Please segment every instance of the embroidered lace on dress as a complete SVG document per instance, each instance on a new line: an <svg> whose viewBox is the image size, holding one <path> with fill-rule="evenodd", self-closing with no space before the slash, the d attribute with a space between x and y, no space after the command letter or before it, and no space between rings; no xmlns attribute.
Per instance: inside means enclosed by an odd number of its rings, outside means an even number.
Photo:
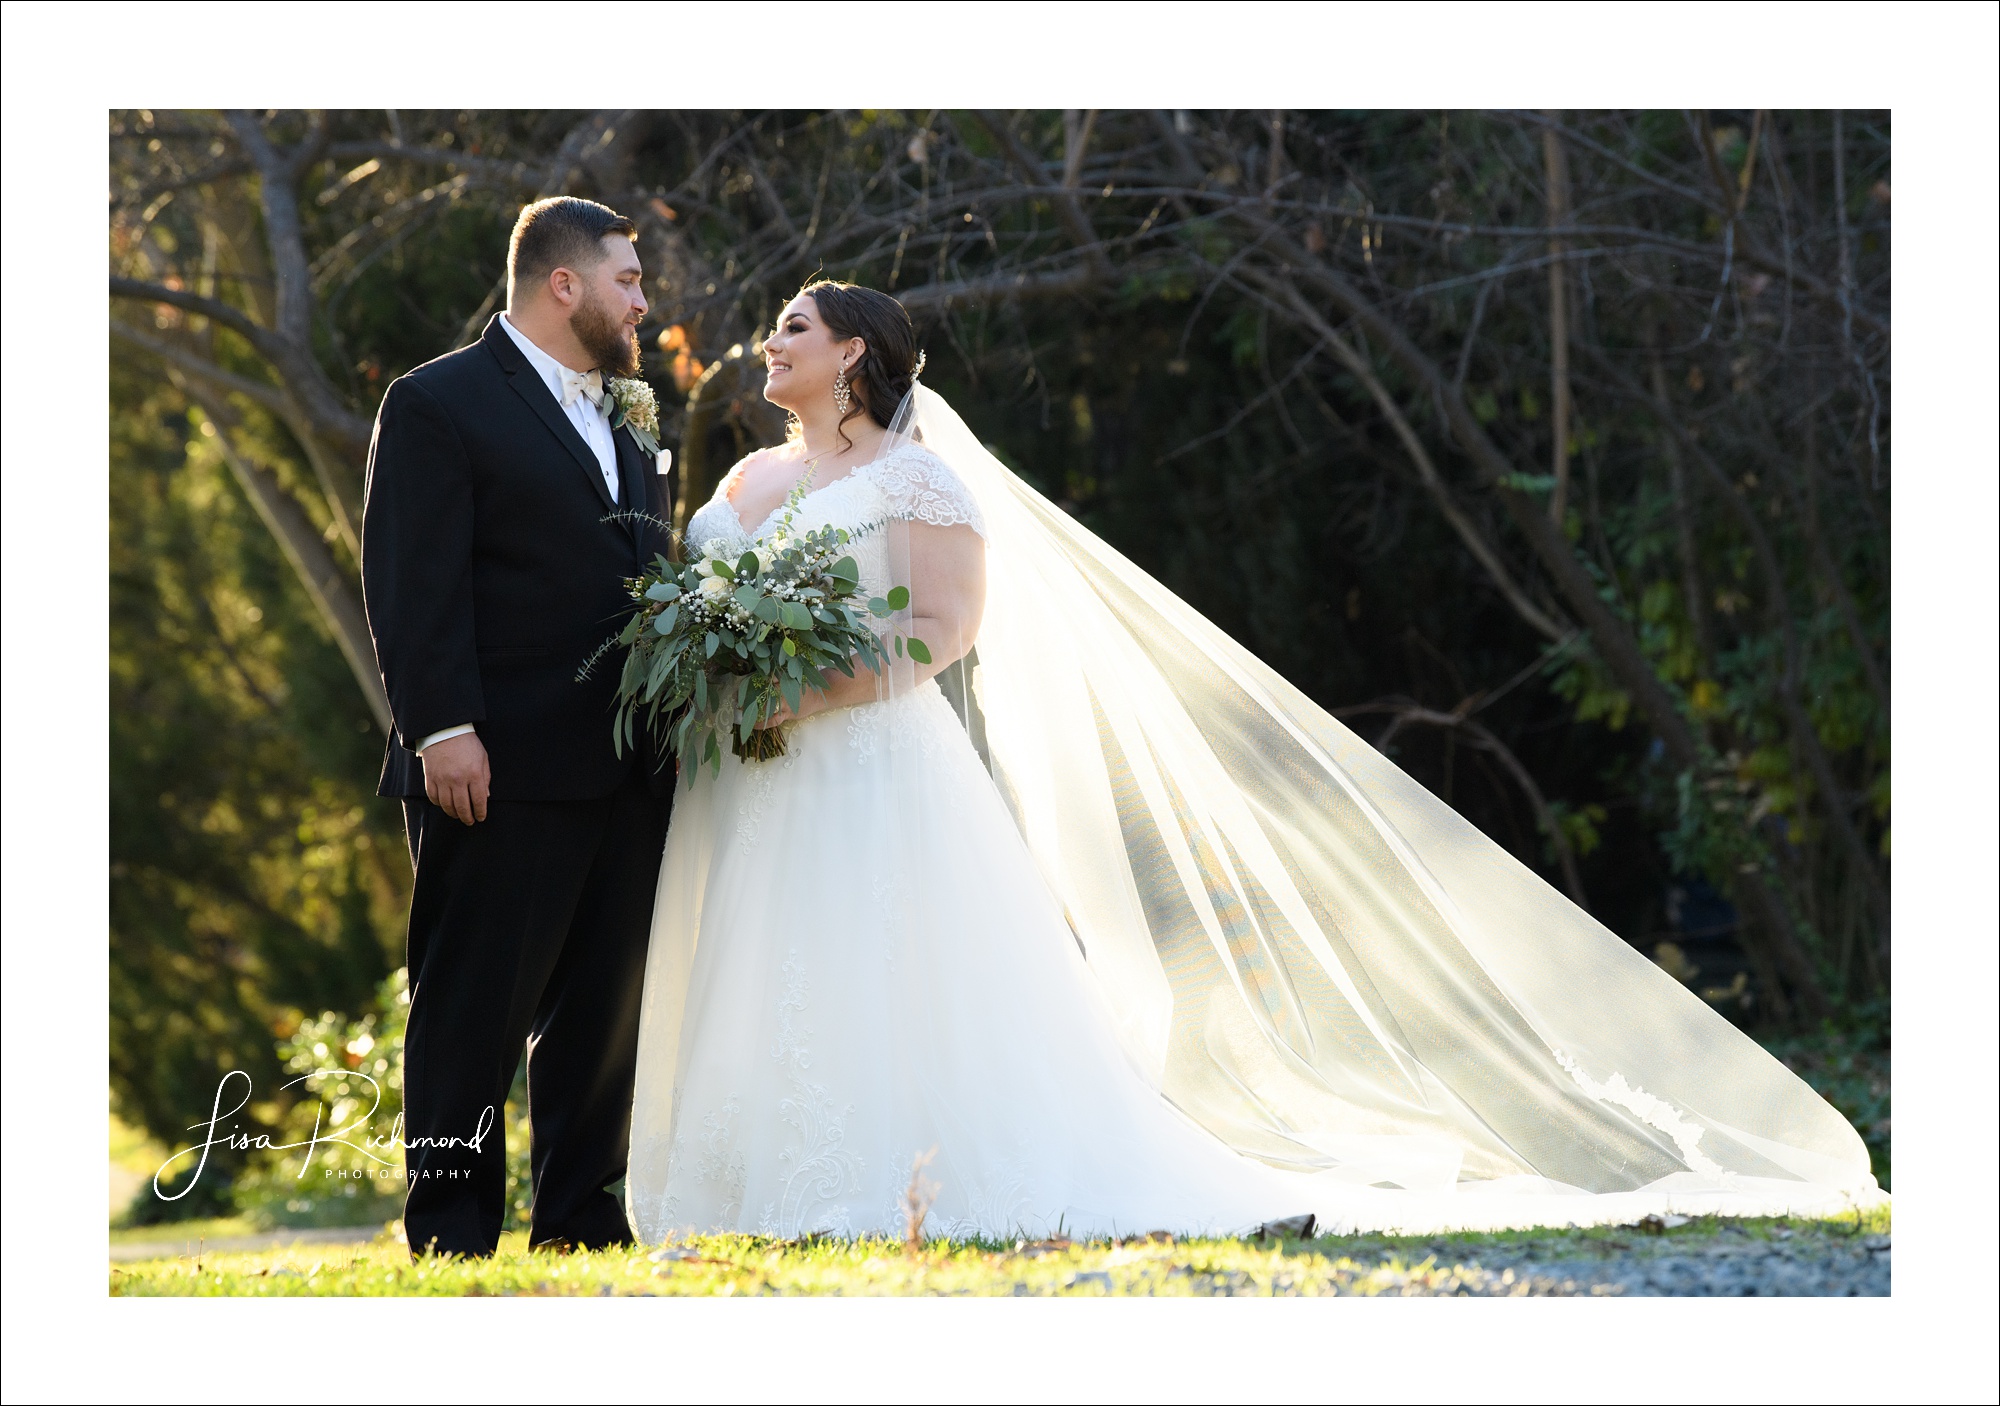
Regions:
<svg viewBox="0 0 2000 1406"><path fill-rule="evenodd" d="M888 516L940 526L969 525L984 538L986 526L972 494L944 462L919 444L904 444L876 460L810 491L800 505L802 520L835 522L853 528L862 520L847 513L804 512L806 502L871 485L881 493L880 506ZM700 552L737 552L768 529L783 507L775 509L753 530L746 529L730 497L748 459L733 466L718 485L710 500L691 516L685 539Z"/></svg>
<svg viewBox="0 0 2000 1406"><path fill-rule="evenodd" d="M905 444L865 468L880 486L891 513L898 518L941 526L968 525L984 539L987 529L977 504L968 489L942 460L919 444Z"/></svg>

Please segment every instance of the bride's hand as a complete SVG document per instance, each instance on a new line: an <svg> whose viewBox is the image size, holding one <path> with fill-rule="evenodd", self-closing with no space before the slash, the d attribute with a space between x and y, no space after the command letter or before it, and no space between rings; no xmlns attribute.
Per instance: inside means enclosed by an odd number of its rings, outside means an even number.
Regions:
<svg viewBox="0 0 2000 1406"><path fill-rule="evenodd" d="M797 721L815 713L823 701L823 696L812 690L806 690L796 711L781 702L777 712L757 726L757 730L761 731L780 726L788 722Z"/></svg>

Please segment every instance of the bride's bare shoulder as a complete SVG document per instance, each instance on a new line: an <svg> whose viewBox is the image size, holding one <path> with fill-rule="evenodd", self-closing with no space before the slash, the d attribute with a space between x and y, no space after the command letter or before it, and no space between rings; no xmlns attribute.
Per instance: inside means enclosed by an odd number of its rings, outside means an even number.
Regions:
<svg viewBox="0 0 2000 1406"><path fill-rule="evenodd" d="M734 482L747 474L768 466L795 463L801 456L803 451L798 441L790 440L784 442L754 450L737 461L725 476L725 482Z"/></svg>
<svg viewBox="0 0 2000 1406"><path fill-rule="evenodd" d="M730 466L730 472L721 477L724 492L744 478L744 474L753 474L762 468L795 464L804 452L796 440L787 440L782 444L768 444L759 450L751 450Z"/></svg>

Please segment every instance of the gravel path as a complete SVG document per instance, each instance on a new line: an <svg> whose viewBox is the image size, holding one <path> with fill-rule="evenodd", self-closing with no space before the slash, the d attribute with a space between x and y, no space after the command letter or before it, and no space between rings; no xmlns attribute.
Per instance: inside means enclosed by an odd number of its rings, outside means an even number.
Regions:
<svg viewBox="0 0 2000 1406"><path fill-rule="evenodd" d="M411 1266L406 1249L369 1229L282 1230L261 1235L112 1246L116 1293L495 1293L1101 1295L1297 1296L1888 1296L1891 1291L1891 1238L1886 1210L1858 1221L1654 1219L1631 1226L1428 1237L1381 1236L1175 1241L1161 1234L1114 1242L1044 1241L1010 1247L938 1246L913 1259L892 1243L833 1240L783 1243L720 1236L654 1251L565 1258L509 1252L442 1271ZM327 1265L322 1250L351 1245Z"/></svg>
<svg viewBox="0 0 2000 1406"><path fill-rule="evenodd" d="M196 1256L200 1254L240 1253L287 1248L294 1245L318 1245L337 1246L367 1244L381 1234L380 1225L357 1228L308 1228L284 1229L237 1236L206 1238L187 1237L113 1243L108 1249L111 1263L125 1263Z"/></svg>
<svg viewBox="0 0 2000 1406"><path fill-rule="evenodd" d="M1855 1233L1821 1225L1769 1228L1728 1224L1687 1234L1650 1234L1635 1226L1607 1236L1519 1236L1477 1244L1440 1240L1426 1245L1398 1242L1391 1253L1408 1266L1428 1258L1458 1281L1453 1285L1413 1282L1401 1292L1425 1294L1749 1297L1754 1296L1888 1296L1891 1291L1891 1235ZM1362 1264L1392 1258L1385 1250L1357 1245L1338 1250Z"/></svg>

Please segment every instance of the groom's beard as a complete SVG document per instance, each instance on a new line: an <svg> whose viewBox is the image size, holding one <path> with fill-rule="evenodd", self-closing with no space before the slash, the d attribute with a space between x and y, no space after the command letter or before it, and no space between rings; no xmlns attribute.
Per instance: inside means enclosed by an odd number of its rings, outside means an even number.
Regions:
<svg viewBox="0 0 2000 1406"><path fill-rule="evenodd" d="M593 360L597 369L607 374L625 377L635 376L639 370L640 358L636 329L598 302L586 299L571 317L571 329L585 351Z"/></svg>

